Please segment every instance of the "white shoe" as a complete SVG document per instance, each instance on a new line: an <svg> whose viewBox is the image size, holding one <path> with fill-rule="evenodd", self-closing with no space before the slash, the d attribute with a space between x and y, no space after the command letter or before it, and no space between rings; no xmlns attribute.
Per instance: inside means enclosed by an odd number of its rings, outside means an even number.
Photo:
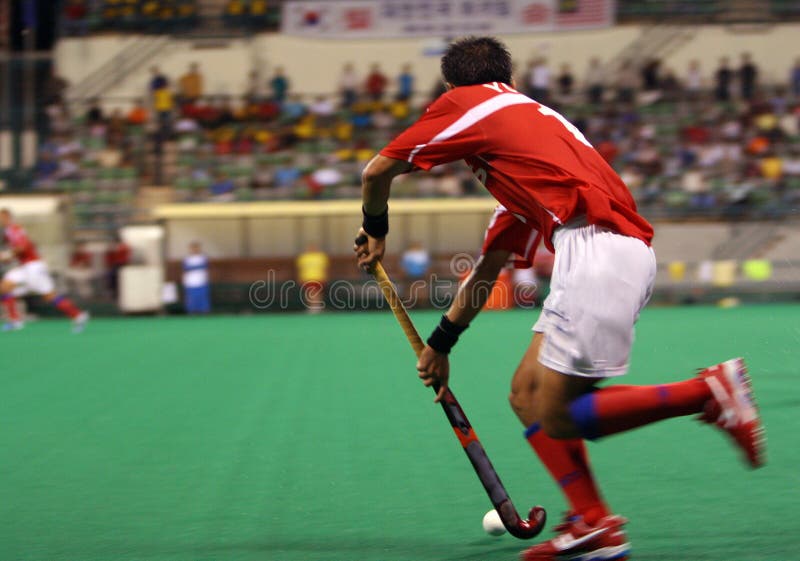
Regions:
<svg viewBox="0 0 800 561"><path fill-rule="evenodd" d="M10 321L5 323L2 327L2 331L16 331L20 330L24 328L24 322L20 320L15 321Z"/></svg>
<svg viewBox="0 0 800 561"><path fill-rule="evenodd" d="M85 328L90 318L90 314L86 311L82 311L78 316L73 319L73 323L72 332L77 334L82 332Z"/></svg>

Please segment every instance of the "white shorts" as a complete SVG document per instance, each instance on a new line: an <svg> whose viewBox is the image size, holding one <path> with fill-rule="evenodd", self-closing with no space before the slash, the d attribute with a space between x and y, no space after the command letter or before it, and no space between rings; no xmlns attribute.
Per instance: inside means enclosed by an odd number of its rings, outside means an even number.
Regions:
<svg viewBox="0 0 800 561"><path fill-rule="evenodd" d="M640 312L651 296L656 270L654 251L640 240L615 233L602 227L580 223L576 225L566 225L556 230L552 240L556 250L549 295L544 302L542 312L532 331L543 333L545 337L539 355L540 364L562 373L579 376L603 378L623 375L627 372L634 335L634 326Z"/></svg>
<svg viewBox="0 0 800 561"><path fill-rule="evenodd" d="M11 282L15 285L13 292L14 296L24 296L31 293L39 295L48 294L54 291L55 285L45 262L41 260L36 260L22 264L7 271L2 279Z"/></svg>

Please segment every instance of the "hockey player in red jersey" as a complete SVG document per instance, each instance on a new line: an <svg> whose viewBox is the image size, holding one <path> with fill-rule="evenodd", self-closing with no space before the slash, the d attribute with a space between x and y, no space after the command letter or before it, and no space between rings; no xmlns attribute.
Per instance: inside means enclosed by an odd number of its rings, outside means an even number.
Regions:
<svg viewBox="0 0 800 561"><path fill-rule="evenodd" d="M15 261L16 265L7 271L0 282L0 298L5 309L6 319L2 330L11 331L22 329L24 324L16 306L16 298L29 294L36 294L42 296L44 300L51 304L73 321L73 331L79 332L83 330L89 318L88 313L77 308L70 299L57 293L46 263L41 259L35 246L22 226L14 222L10 209L0 209L0 225L2 229L4 243L9 247L7 258Z"/></svg>
<svg viewBox="0 0 800 561"><path fill-rule="evenodd" d="M545 245L556 253L550 291L534 329L533 339L511 380L510 405L524 426L526 438L564 493L572 509L557 528L559 535L522 553L526 561L627 559L630 549L624 530L625 519L613 513L598 488L583 441L596 439L673 417L697 414L729 435L751 467L764 463L761 421L751 395L748 375L742 359L733 359L711 367L682 382L654 386L600 385L606 379L627 373L635 323L652 290L657 264L650 244L654 229L637 211L634 200L623 182L576 127L555 111L518 92L513 85L510 54L497 39L472 36L449 45L440 65L448 91L432 104L418 122L397 137L368 163L362 175L363 223L359 234L367 234L367 242L354 247L360 267L367 269L383 257L389 225L388 207L391 179L400 174L463 159L490 193L518 220L542 234ZM460 297L434 329L416 366L425 385L438 381L444 393L449 377L448 353L480 309L474 298Z"/></svg>

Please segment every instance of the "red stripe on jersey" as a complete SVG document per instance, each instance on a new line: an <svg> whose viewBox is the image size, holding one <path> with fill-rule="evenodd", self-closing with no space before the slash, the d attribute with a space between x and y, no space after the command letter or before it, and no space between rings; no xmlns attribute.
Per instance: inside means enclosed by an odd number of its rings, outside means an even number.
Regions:
<svg viewBox="0 0 800 561"><path fill-rule="evenodd" d="M417 167L425 169L463 158L500 204L532 228L541 232L549 249L554 250L550 241L555 227L585 215L587 223L600 225L622 234L638 238L649 244L654 233L650 224L637 213L635 203L625 184L576 127L555 111L526 97L504 84L491 84L457 87L444 94L431 105L422 117L381 151L383 156L411 162Z"/></svg>
<svg viewBox="0 0 800 561"><path fill-rule="evenodd" d="M485 233L484 241L481 254L485 254L493 250L503 250L511 252L519 256L521 260L515 261L515 265L519 268L532 267L535 253L541 239L539 232L517 218L500 205L495 211Z"/></svg>

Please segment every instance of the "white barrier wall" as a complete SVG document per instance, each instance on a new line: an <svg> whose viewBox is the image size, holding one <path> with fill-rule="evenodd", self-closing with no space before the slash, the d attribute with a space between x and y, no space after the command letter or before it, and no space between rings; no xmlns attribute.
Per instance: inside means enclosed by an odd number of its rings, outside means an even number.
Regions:
<svg viewBox="0 0 800 561"><path fill-rule="evenodd" d="M242 94L246 89L249 70L258 68L264 84L277 66L284 67L295 92L312 94L334 92L343 64L352 61L361 75L376 61L389 76L394 77L405 62L413 65L418 90L428 92L439 77L439 55L425 55L439 43L435 39L339 40L312 40L275 34L261 34L251 39L231 40L224 46L196 49L191 41L182 41L178 48L169 48L162 57L152 61L174 80L184 73L191 62L199 62L206 81L207 94ZM692 58L700 60L704 74L710 78L721 56L727 55L735 65L743 51L749 51L760 68L764 79L785 81L799 51L793 47L800 36L800 24L786 24L753 31L727 26L697 26L697 35L663 61L681 76ZM521 71L533 56L546 56L552 69L556 72L562 63L570 63L579 80L583 77L588 59L593 56L610 59L643 32L646 27L631 25L598 30L503 36ZM62 40L55 49L59 72L71 82L76 83L122 50L130 39L104 36L95 38ZM109 91L106 95L122 97L140 97L146 90L150 64L146 64Z"/></svg>

